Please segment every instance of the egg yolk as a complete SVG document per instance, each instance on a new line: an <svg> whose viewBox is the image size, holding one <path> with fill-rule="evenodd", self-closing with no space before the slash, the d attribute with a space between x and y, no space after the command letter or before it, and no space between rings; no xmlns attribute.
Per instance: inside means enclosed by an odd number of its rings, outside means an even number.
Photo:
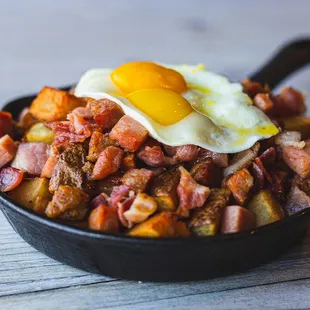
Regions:
<svg viewBox="0 0 310 310"><path fill-rule="evenodd" d="M121 65L113 71L112 71L110 75L113 82L122 92L126 93L130 93L138 90L147 89L155 89L155 88L172 90L177 93L181 93L186 91L187 87L186 82L182 75L176 71L172 69L166 68L151 62L132 62Z"/></svg>
<svg viewBox="0 0 310 310"><path fill-rule="evenodd" d="M186 116L193 111L188 101L180 95L173 91L165 89L144 89L135 91L127 95L127 99L138 109L156 122L162 125L171 125L178 122Z"/></svg>

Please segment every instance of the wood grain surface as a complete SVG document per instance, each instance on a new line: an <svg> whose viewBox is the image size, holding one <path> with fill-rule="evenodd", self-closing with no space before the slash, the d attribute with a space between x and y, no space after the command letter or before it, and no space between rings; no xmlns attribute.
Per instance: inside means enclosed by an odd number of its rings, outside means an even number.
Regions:
<svg viewBox="0 0 310 310"><path fill-rule="evenodd" d="M233 80L240 80L258 67L284 42L297 37L310 36L310 1L304 0L287 1L269 0L256 1L228 0L207 1L199 0L144 0L38 1L0 0L0 106L10 99L37 91L44 85L59 86L77 81L81 73L91 67L111 67L125 61L137 59L148 59L171 63L205 63L208 69L228 75ZM288 253L271 263L241 274L207 281L169 284L142 283L113 279L99 275L94 275L66 266L39 253L23 241L12 229L1 213L0 216L0 310L31 309L209 309L310 309L310 233ZM310 91L310 67L287 80L284 84L294 85L306 93Z"/></svg>

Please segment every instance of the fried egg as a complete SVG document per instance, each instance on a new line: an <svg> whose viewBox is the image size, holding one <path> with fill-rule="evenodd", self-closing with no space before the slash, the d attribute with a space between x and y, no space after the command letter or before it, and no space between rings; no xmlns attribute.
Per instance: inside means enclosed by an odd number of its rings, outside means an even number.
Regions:
<svg viewBox="0 0 310 310"><path fill-rule="evenodd" d="M242 86L238 83L232 83L225 77L209 71L205 70L203 65L192 66L186 65L175 66L148 62L136 62L123 65L116 69L92 69L83 74L75 89L75 95L79 97L90 97L96 99L106 98L115 102L123 109L124 113L130 116L144 126L148 131L151 137L162 143L172 146L178 146L188 144L193 144L218 153L235 153L251 147L259 140L268 138L278 133L278 129L264 113L253 105L252 101L242 90Z"/></svg>

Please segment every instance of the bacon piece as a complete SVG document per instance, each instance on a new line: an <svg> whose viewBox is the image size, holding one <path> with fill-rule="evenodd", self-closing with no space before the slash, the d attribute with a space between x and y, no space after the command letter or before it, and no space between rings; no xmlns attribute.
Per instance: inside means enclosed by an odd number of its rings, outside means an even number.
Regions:
<svg viewBox="0 0 310 310"><path fill-rule="evenodd" d="M125 185L120 185L118 186L114 186L110 196L109 203L112 206L117 206L117 204L126 198L127 198L130 192L130 190L129 186Z"/></svg>
<svg viewBox="0 0 310 310"><path fill-rule="evenodd" d="M0 168L1 168L9 162L15 157L17 151L17 147L16 145L9 135L6 135L1 138L0 139Z"/></svg>
<svg viewBox="0 0 310 310"><path fill-rule="evenodd" d="M200 149L199 153L199 157L209 157L213 159L213 161L218 167L223 168L227 167L228 165L228 155L226 154L213 152L209 150L205 149Z"/></svg>
<svg viewBox="0 0 310 310"><path fill-rule="evenodd" d="M255 213L240 206L234 205L230 206L225 207L222 217L221 232L222 233L234 233L253 228L256 226L256 217Z"/></svg>
<svg viewBox="0 0 310 310"><path fill-rule="evenodd" d="M127 171L136 168L136 163L135 154L131 153L127 153L123 158L121 166L121 169Z"/></svg>
<svg viewBox="0 0 310 310"><path fill-rule="evenodd" d="M303 114L306 110L305 100L303 94L297 90L291 87L284 87L281 91L281 93L275 97L275 106L273 110L272 111L272 116L281 117L286 117Z"/></svg>
<svg viewBox="0 0 310 310"><path fill-rule="evenodd" d="M2 111L0 111L0 138L7 134L8 135L12 136L13 132L13 126L12 117L10 113Z"/></svg>
<svg viewBox="0 0 310 310"><path fill-rule="evenodd" d="M52 201L48 205L45 211L46 215L51 218L60 218L64 220L82 220L85 216L87 212L87 208L88 196L83 190L76 187L72 187L65 185L60 185L53 195Z"/></svg>
<svg viewBox="0 0 310 310"><path fill-rule="evenodd" d="M41 177L51 178L54 170L59 158L59 153L57 149L57 148L52 145L50 151L50 155L47 160L43 168L41 175Z"/></svg>
<svg viewBox="0 0 310 310"><path fill-rule="evenodd" d="M164 165L166 156L164 154L160 146L152 146L154 147L145 146L145 148L137 154L138 158L145 162L148 166L155 167L159 167Z"/></svg>
<svg viewBox="0 0 310 310"><path fill-rule="evenodd" d="M45 123L44 124L45 126L50 129L55 133L54 142L55 146L59 147L60 146L66 147L70 144L82 142L84 142L86 138L87 140L87 136L74 133L73 134L70 130L70 122L68 121L55 121L57 122Z"/></svg>
<svg viewBox="0 0 310 310"><path fill-rule="evenodd" d="M91 110L85 107L77 107L68 114L67 117L70 123L70 132L78 135L82 135L85 136L85 139L91 136L93 130L92 125L89 121L90 120L91 120L93 116Z"/></svg>
<svg viewBox="0 0 310 310"><path fill-rule="evenodd" d="M19 185L23 179L24 172L18 169L11 167L5 167L0 170L0 191L3 192L11 191Z"/></svg>
<svg viewBox="0 0 310 310"><path fill-rule="evenodd" d="M296 131L285 131L275 136L275 144L278 145L282 147L289 146L294 146L300 149L302 149L305 145L306 144L305 141L301 141L301 133Z"/></svg>
<svg viewBox="0 0 310 310"><path fill-rule="evenodd" d="M310 141L306 141L306 146L302 149L292 146L287 146L282 148L282 154L284 162L294 171L300 176L303 178L306 178L310 176Z"/></svg>
<svg viewBox="0 0 310 310"><path fill-rule="evenodd" d="M180 201L179 208L178 206L177 214L182 217L189 217L189 210L194 208L198 208L203 206L211 190L207 187L199 184L192 178L190 174L186 169L181 166L179 170L181 174L180 182L177 188L177 193L179 197Z"/></svg>
<svg viewBox="0 0 310 310"><path fill-rule="evenodd" d="M118 146L118 145L117 141L110 138L108 134L104 134L98 131L94 131L91 136L90 142L89 145L89 150L88 154L87 159L92 162L96 162L101 152L105 150L107 147L112 146Z"/></svg>
<svg viewBox="0 0 310 310"><path fill-rule="evenodd" d="M246 168L243 168L234 174L227 180L226 185L233 195L238 204L243 205L247 199L248 195L254 184L254 179Z"/></svg>
<svg viewBox="0 0 310 310"><path fill-rule="evenodd" d="M133 189L136 193L143 192L145 191L147 187L154 175L154 173L147 169L144 168L140 169L132 169L126 172L122 178L122 180L123 184Z"/></svg>
<svg viewBox="0 0 310 310"><path fill-rule="evenodd" d="M96 208L91 212L88 220L89 226L90 229L105 232L118 232L120 227L117 211L117 207L110 207L106 205L102 204Z"/></svg>
<svg viewBox="0 0 310 310"><path fill-rule="evenodd" d="M116 172L118 173L109 176L104 179L100 180L95 182L96 186L95 192L98 194L102 192L108 195L110 195L112 192L114 187L122 184L121 181L122 176L120 172Z"/></svg>
<svg viewBox="0 0 310 310"><path fill-rule="evenodd" d="M274 104L269 94L265 93L260 93L256 94L253 101L254 101L254 105L258 108L265 113L269 112L273 108Z"/></svg>
<svg viewBox="0 0 310 310"><path fill-rule="evenodd" d="M40 176L42 172L44 166L49 156L50 146L44 143L40 142L30 142L26 143L20 143L17 152L16 156L14 160L10 166L23 170L32 175Z"/></svg>
<svg viewBox="0 0 310 310"><path fill-rule="evenodd" d="M93 210L94 209L103 204L106 205L108 205L109 198L107 194L103 193L102 193L98 195L90 202L90 205Z"/></svg>
<svg viewBox="0 0 310 310"><path fill-rule="evenodd" d="M135 224L142 222L145 220L157 210L157 204L154 198L144 193L139 193L136 197L135 199L128 210L123 213L124 216L128 222L128 227L130 228Z"/></svg>
<svg viewBox="0 0 310 310"><path fill-rule="evenodd" d="M104 178L118 171L120 167L124 153L125 152L121 149L113 146L109 146L103 151L102 151L97 160L92 173L91 180L99 180Z"/></svg>
<svg viewBox="0 0 310 310"><path fill-rule="evenodd" d="M135 200L136 196L134 196L134 195L130 197L125 199L124 201L120 202L117 204L118 216L121 223L124 227L129 227L130 225L128 221L124 215L125 212L129 210L134 200Z"/></svg>
<svg viewBox="0 0 310 310"><path fill-rule="evenodd" d="M110 138L118 141L121 147L131 152L134 152L139 149L148 136L148 131L140 124L129 116L126 115L121 118L113 128L109 134Z"/></svg>
<svg viewBox="0 0 310 310"><path fill-rule="evenodd" d="M92 112L93 113L95 122L99 125L101 130L111 129L120 119L124 114L121 108L114 102L110 100L105 98L106 99L93 100L89 101L87 105L87 106Z"/></svg>

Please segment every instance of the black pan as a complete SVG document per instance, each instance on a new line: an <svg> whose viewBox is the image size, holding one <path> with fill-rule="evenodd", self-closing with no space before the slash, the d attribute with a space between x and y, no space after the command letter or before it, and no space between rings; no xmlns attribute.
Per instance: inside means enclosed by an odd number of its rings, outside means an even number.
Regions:
<svg viewBox="0 0 310 310"><path fill-rule="evenodd" d="M116 234L106 234L68 226L41 216L13 202L4 194L0 192L0 206L4 214L17 233L27 242L39 251L66 264L92 272L119 278L148 281L177 281L200 280L235 273L269 261L288 249L303 235L307 227L310 214L310 209L306 209L284 220L250 231L226 235L220 235L209 237L193 237L186 239L157 239L137 238ZM310 40L299 40L285 46L260 70L252 76L253 80L269 84L273 88L288 75L310 62ZM15 100L7 104L4 109L10 112L16 117L22 108L30 104L35 95Z"/></svg>

